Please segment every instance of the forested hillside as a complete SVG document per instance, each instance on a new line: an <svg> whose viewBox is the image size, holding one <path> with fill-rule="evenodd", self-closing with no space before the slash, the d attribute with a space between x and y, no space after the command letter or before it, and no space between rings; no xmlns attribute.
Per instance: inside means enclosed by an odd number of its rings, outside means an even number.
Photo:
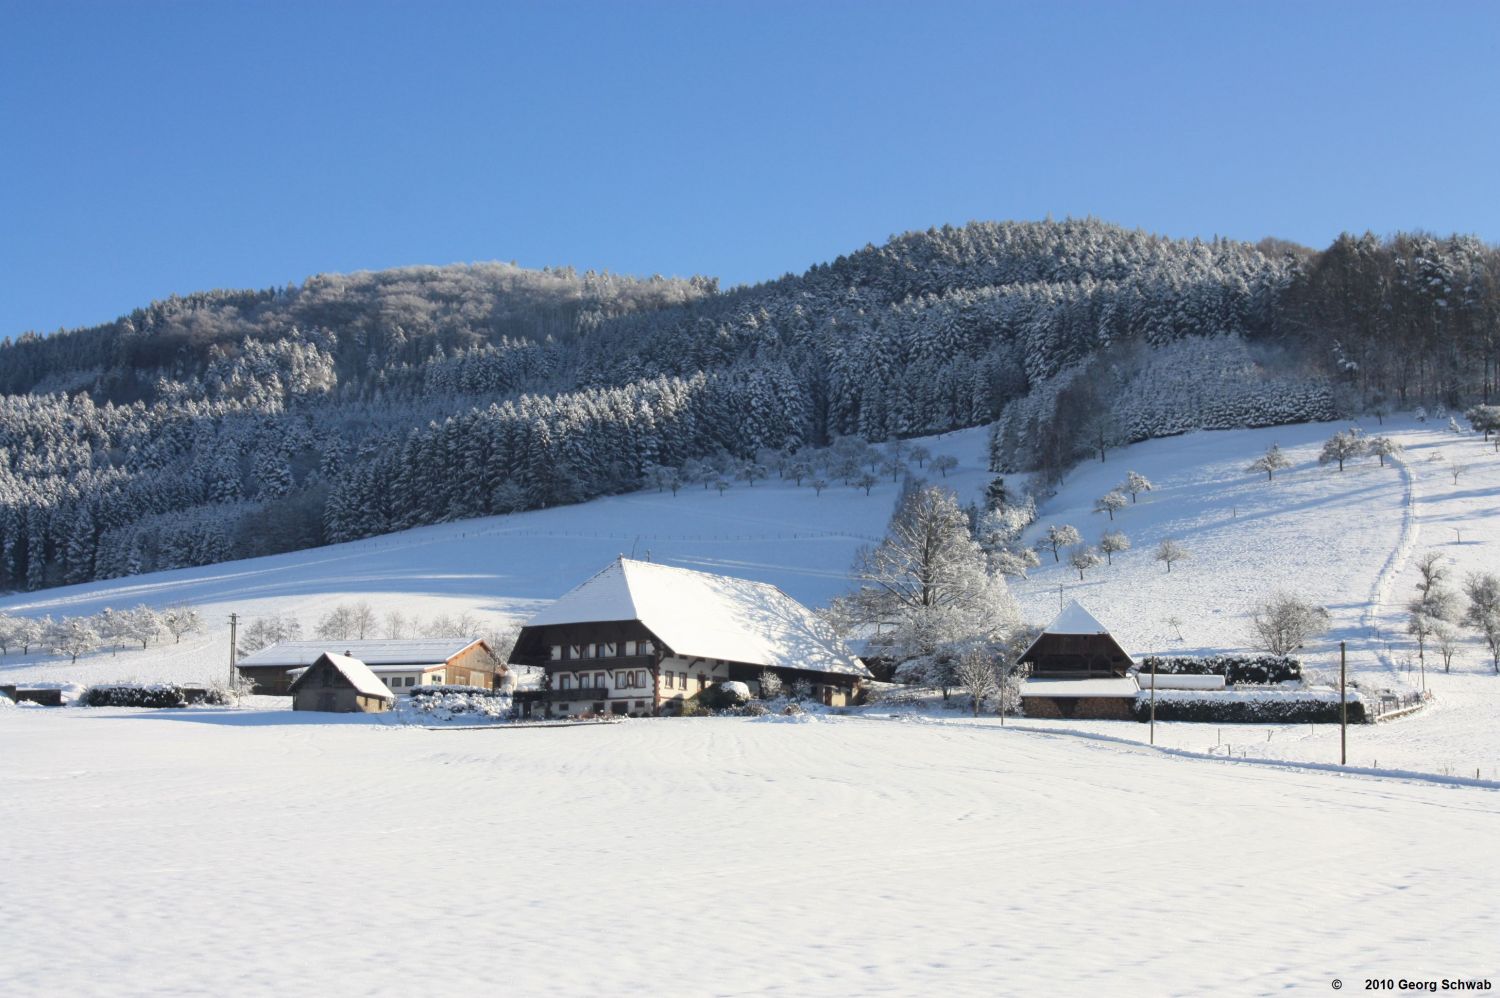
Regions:
<svg viewBox="0 0 1500 998"><path fill-rule="evenodd" d="M217 291L161 301L108 325L0 343L0 588L32 588L304 547L433 522L568 502L657 482L715 482L773 472L793 451L812 475L850 478L851 449L826 446L841 436L874 441L990 424L994 467L1036 470L1053 477L1081 456L1127 441L1204 426L1259 425L1326 417L1370 406L1487 399L1493 391L1500 315L1500 256L1474 239L1344 237L1322 254L1284 244L1180 241L1088 221L978 224L911 234L767 284L721 292L712 278L646 280L489 264L312 277L301 286L255 292Z"/></svg>

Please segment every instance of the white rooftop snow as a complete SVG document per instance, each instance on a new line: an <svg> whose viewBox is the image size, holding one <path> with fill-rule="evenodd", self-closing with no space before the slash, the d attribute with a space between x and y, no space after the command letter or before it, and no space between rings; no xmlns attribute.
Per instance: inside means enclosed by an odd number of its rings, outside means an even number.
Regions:
<svg viewBox="0 0 1500 998"><path fill-rule="evenodd" d="M1073 599L1045 629L1044 633L1067 635L1087 635L1108 633L1108 629L1078 602Z"/></svg>
<svg viewBox="0 0 1500 998"><path fill-rule="evenodd" d="M868 677L872 676L863 664L814 613L773 585L659 564L621 558L529 619L526 627L579 623L639 620L679 656L719 659L750 664Z"/></svg>
<svg viewBox="0 0 1500 998"><path fill-rule="evenodd" d="M386 699L394 699L392 693L378 677L361 661L347 656L325 651L326 656L330 662L354 687L359 694Z"/></svg>
<svg viewBox="0 0 1500 998"><path fill-rule="evenodd" d="M1029 679L1021 681L1021 697L1043 696L1048 697L1133 697L1140 691L1134 676L1079 679Z"/></svg>
<svg viewBox="0 0 1500 998"><path fill-rule="evenodd" d="M260 649L237 660L237 667L268 667L272 666L309 667L323 652L336 651L357 659L369 666L402 665L429 667L443 664L476 642L476 638L340 640L335 639L283 642Z"/></svg>

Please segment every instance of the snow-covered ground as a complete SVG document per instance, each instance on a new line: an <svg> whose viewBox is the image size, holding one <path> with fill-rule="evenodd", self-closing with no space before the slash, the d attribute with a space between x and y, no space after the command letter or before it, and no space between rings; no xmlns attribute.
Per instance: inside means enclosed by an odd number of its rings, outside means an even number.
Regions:
<svg viewBox="0 0 1500 998"><path fill-rule="evenodd" d="M1339 735L1333 726L1160 724L1153 750L1135 722L972 721L956 711L869 708L862 717L654 720L572 727L429 730L400 715L334 717L256 708L161 711L0 707L1 924L7 929L0 994L288 993L841 994L1242 994L1360 988L1365 978L1497 976L1494 841L1500 802L1500 685L1478 643L1467 637L1450 675L1428 659L1432 704L1409 718L1350 730L1350 764L1384 774L1334 773ZM1134 547L1084 579L1050 560L1014 589L1028 619L1044 624L1062 600L1078 597L1137 654L1244 650L1250 603L1279 585L1329 605L1335 627L1305 654L1315 671L1336 667L1336 641L1347 640L1353 672L1365 682L1421 684L1401 623L1415 556L1432 547L1452 559L1453 574L1500 569L1500 459L1476 438L1406 421L1383 428L1408 448L1400 467L1318 468L1315 453L1336 425L1195 434L1133 446L1079 467L1043 506L1032 539L1050 523L1073 523L1093 542L1107 524L1092 502L1134 469L1158 486L1116 517ZM897 488L803 490L773 482L727 492L639 493L567 508L433 527L309 552L5 597L0 611L64 616L144 603L198 605L208 627L180 643L67 660L40 654L0 657L0 681L213 680L227 671L228 615L293 614L308 628L335 603L359 599L409 615L525 616L623 553L771 581L814 606L845 590L853 553L882 534ZM984 490L982 430L928 441L962 462L947 480L967 501ZM1269 484L1242 469L1275 440L1297 465ZM1167 574L1149 553L1167 535L1192 551ZM1468 465L1455 484L1447 461Z"/></svg>
<svg viewBox="0 0 1500 998"><path fill-rule="evenodd" d="M1358 990L1366 977L1496 977L1496 907L1500 867L1491 861L1500 800L1495 790L1175 758L1133 747L1015 730L833 718L800 724L768 719L650 720L570 728L428 731L369 718L310 717L289 712L11 709L0 722L0 820L7 858L0 907L7 942L0 987L5 995L217 993L221 994L916 995L1070 994L1125 995L1328 993L1335 978Z"/></svg>

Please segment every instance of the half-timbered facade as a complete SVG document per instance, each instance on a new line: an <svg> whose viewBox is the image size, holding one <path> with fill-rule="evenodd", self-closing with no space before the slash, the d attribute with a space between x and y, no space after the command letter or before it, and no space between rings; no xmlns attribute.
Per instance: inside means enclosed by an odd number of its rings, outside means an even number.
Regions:
<svg viewBox="0 0 1500 998"><path fill-rule="evenodd" d="M805 681L824 704L846 705L870 674L866 668L814 614L775 586L732 577L621 558L528 620L520 632L511 662L541 666L544 671L544 703L549 717L610 714L639 716L678 713L685 702L722 681L741 681L758 695L762 673L773 672L785 683Z"/></svg>

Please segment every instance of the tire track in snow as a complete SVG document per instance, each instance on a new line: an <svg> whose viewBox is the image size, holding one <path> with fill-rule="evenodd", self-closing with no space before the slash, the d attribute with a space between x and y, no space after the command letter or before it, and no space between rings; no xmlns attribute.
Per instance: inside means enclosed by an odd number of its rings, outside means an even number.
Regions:
<svg viewBox="0 0 1500 998"><path fill-rule="evenodd" d="M1415 476L1406 458L1390 454L1390 459L1400 472L1403 481L1402 526L1397 544L1376 577L1363 615L1362 626L1377 658L1392 672L1397 672L1395 661L1381 637L1379 622L1382 611L1396 579L1413 552L1420 532L1420 517Z"/></svg>

